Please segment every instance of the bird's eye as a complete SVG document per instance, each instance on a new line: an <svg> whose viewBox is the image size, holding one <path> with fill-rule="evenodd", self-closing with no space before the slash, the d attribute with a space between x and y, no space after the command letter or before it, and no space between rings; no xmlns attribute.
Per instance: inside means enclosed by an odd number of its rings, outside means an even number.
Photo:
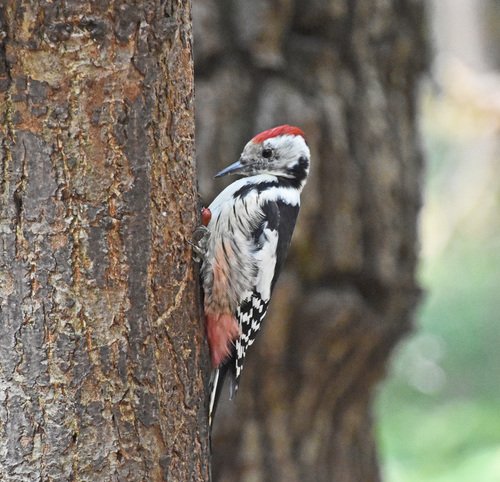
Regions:
<svg viewBox="0 0 500 482"><path fill-rule="evenodd" d="M272 149L268 148L264 148L262 152L262 156L265 158L269 158L271 157L273 153Z"/></svg>

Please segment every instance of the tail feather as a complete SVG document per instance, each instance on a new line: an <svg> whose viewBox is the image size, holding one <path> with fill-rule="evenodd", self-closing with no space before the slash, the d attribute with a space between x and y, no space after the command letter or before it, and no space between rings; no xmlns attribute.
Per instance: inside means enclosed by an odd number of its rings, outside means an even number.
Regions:
<svg viewBox="0 0 500 482"><path fill-rule="evenodd" d="M209 424L210 430L212 429L213 421L218 400L223 383L223 378L224 377L220 378L220 369L215 369L212 373L210 381L209 389L210 393L209 408Z"/></svg>
<svg viewBox="0 0 500 482"><path fill-rule="evenodd" d="M230 399L233 398L237 390L237 384L235 378L234 359L231 357L227 362L220 365L217 369L213 370L210 381L209 389L210 393L209 406L209 426L211 431L218 403L224 384L226 377L229 372L230 384Z"/></svg>

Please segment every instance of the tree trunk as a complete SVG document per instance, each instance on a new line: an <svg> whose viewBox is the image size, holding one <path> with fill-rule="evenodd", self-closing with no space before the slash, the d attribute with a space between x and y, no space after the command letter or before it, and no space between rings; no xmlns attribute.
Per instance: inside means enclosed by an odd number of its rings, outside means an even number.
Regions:
<svg viewBox="0 0 500 482"><path fill-rule="evenodd" d="M188 242L197 223L197 196L193 158L193 87L190 9L188 0L24 2L2 1L0 63L1 116L0 209L0 479L4 481L113 481L208 480L208 451L204 377L201 367L209 365L199 313L196 277Z"/></svg>
<svg viewBox="0 0 500 482"><path fill-rule="evenodd" d="M284 122L303 127L312 151L312 174L305 192L291 253L274 295L264 329L249 353L235 403L220 403L214 430L214 478L219 481L311 481L366 482L379 480L371 407L374 390L383 375L392 347L411 327L411 315L420 294L415 279L417 244L416 218L419 209L422 162L416 131L416 91L418 78L426 63L423 4L418 1L304 1L278 0L220 2L205 0L194 5L197 106L197 151L202 191L207 203L222 186L211 181L211 175L237 158L245 142L256 132Z"/></svg>

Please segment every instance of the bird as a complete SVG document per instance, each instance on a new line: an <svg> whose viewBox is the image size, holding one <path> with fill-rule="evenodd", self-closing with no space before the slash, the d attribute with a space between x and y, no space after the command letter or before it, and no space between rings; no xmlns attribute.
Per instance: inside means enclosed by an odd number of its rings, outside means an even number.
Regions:
<svg viewBox="0 0 500 482"><path fill-rule="evenodd" d="M237 391L246 354L260 329L268 308L272 292L286 257L300 206L300 195L308 177L310 165L310 151L302 129L289 125L280 125L257 134L246 144L238 160L216 174L216 179L229 174L243 176L225 188L202 213L204 233L196 251L201 254L201 280L204 296L204 310L207 336L212 366L208 415L210 429L213 423L216 408L226 376L230 378L230 399Z"/></svg>

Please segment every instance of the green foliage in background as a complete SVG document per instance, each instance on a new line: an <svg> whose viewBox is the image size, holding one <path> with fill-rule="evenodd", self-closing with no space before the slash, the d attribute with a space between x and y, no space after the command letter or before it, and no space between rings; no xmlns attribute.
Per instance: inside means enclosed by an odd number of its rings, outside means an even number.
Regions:
<svg viewBox="0 0 500 482"><path fill-rule="evenodd" d="M425 206L422 215L424 255L421 266L420 281L425 291L423 301L417 314L416 330L396 351L388 379L381 388L377 402L378 427L385 482L500 482L500 169L498 131L486 136L472 132L462 117L481 116L481 112L464 112L461 117L450 115L450 98L445 101L433 98L424 107L423 133L427 149L427 176ZM426 246L435 246L426 253Z"/></svg>

